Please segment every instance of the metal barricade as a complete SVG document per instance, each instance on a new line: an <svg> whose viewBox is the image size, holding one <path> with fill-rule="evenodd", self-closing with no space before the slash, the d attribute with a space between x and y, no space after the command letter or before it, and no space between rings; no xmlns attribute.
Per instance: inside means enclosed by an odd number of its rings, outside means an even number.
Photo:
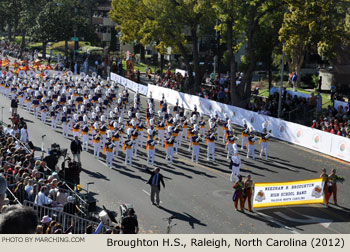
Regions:
<svg viewBox="0 0 350 252"><path fill-rule="evenodd" d="M64 231L68 229L72 224L73 223L74 224L73 228L72 233L77 234L82 234L86 233L86 230L89 225L95 226L95 229L99 224L99 223L86 219L82 218L78 216L69 214L62 211L61 209L57 208L52 208L44 206L40 206L32 202L28 201L23 201L23 205L31 208L36 212L39 219L42 219L43 216L49 216L54 220L61 224L62 227ZM103 225L103 227L101 231L101 233L105 232L107 229L116 230L112 227L110 227L106 225Z"/></svg>

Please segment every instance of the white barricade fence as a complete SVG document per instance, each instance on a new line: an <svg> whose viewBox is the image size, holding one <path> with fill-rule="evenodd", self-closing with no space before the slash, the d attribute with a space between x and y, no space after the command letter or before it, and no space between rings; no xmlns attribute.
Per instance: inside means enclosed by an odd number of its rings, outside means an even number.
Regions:
<svg viewBox="0 0 350 252"><path fill-rule="evenodd" d="M120 84L125 87L135 92L137 92L137 91L142 95L147 95L147 91L148 87L144 85L140 84L128 79L114 73L111 73L110 78L111 80L116 82L116 83Z"/></svg>
<svg viewBox="0 0 350 252"><path fill-rule="evenodd" d="M334 109L335 107L338 111L338 109L341 105L343 107L343 111L347 111L349 110L349 106L347 102L340 101L336 100L334 100Z"/></svg>
<svg viewBox="0 0 350 252"><path fill-rule="evenodd" d="M233 124L243 126L243 119L246 120L249 128L254 128L255 131L262 132L263 130L263 124L268 130L272 130L272 136L283 141L295 144L350 162L350 139L332 134L309 127L268 116L259 114L255 112L210 100L196 96L182 93L177 91L149 84L148 89L147 97L150 97L151 93L153 98L161 101L163 93L168 104L175 105L178 98L180 107L183 103L185 109L189 110L193 110L195 105L197 106L197 111L209 116L217 112L220 118L224 119L224 114L227 114Z"/></svg>
<svg viewBox="0 0 350 252"><path fill-rule="evenodd" d="M340 136L336 135L332 135L332 142L331 146L330 155L343 160L350 161L350 139Z"/></svg>

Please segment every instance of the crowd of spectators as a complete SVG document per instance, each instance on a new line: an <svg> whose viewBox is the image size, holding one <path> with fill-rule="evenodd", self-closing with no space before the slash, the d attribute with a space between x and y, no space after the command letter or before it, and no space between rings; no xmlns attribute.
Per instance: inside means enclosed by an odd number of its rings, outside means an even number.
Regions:
<svg viewBox="0 0 350 252"><path fill-rule="evenodd" d="M72 215L81 216L84 214L76 202L73 192L69 191L66 183L60 179L58 173L49 169L44 161L35 157L35 149L30 147L27 143L20 142L21 132L17 127L21 124L25 125L24 119L12 120L13 124L4 128L0 125L0 233L28 233L51 234L74 233L74 222L65 231L61 224L52 216L44 215L39 223L37 212L30 208L22 206L26 201L31 202L37 205ZM84 233L100 233L103 226L102 220L96 231L92 224L88 226ZM104 233L115 233L117 229L105 229Z"/></svg>
<svg viewBox="0 0 350 252"><path fill-rule="evenodd" d="M310 127L334 134L345 137L350 138L350 112L348 107L347 105L344 109L343 106L339 106L337 110L335 107L329 105L327 109L326 116L322 116L317 120L313 120L312 126Z"/></svg>

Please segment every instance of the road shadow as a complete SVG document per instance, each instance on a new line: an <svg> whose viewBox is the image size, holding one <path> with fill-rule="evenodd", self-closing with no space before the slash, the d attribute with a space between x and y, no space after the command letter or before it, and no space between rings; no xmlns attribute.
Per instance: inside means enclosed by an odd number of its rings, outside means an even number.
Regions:
<svg viewBox="0 0 350 252"><path fill-rule="evenodd" d="M162 206L161 206L158 208L166 212L172 216L175 216L177 220L180 220L186 222L190 225L192 229L195 229L195 225L203 226L207 226L207 224L201 222L200 220L185 212L182 213L176 212L172 210L166 208Z"/></svg>
<svg viewBox="0 0 350 252"><path fill-rule="evenodd" d="M327 227L332 223L346 223L350 222L350 217L348 209L344 210L343 208L331 206L327 208L321 205L318 207L309 206L293 207L285 207L275 208L269 209L257 210L255 215L261 213L270 217L280 222L289 227L298 229L303 230L299 227L312 224L321 224L325 227ZM254 214L250 215L246 215L252 218ZM258 218L264 218L262 215Z"/></svg>
<svg viewBox="0 0 350 252"><path fill-rule="evenodd" d="M104 175L99 172L93 172L86 169L82 168L82 172L84 172L90 176L91 177L98 179L104 179L102 180L110 181L110 179L109 179Z"/></svg>

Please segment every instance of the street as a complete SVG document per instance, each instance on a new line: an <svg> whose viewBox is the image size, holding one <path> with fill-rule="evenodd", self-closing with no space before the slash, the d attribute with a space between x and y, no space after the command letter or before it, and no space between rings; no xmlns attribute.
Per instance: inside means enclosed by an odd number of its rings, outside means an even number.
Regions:
<svg viewBox="0 0 350 252"><path fill-rule="evenodd" d="M165 178L165 188L161 188L160 197L161 201L160 208L152 206L149 198L150 188L146 183L150 176L145 168L147 156L145 148L139 148L139 155L133 158L133 167L124 166L124 151L118 158L114 158L114 166L112 170L105 165L104 155L100 155L100 160L95 159L92 154L93 150L90 137L89 152L83 152L81 157L83 170L81 174L81 186L85 189L88 182L94 182L89 188L89 192L98 202L98 206L102 206L119 213L119 205L124 202L133 204L138 217L141 233L166 233L167 222L163 219L175 214L177 218L172 222L176 224L170 232L183 234L192 233L250 233L271 233L275 234L306 233L322 234L350 233L349 217L350 195L348 181L338 185L338 206L331 205L328 209L323 205L309 205L259 209L251 213L243 213L234 211L232 199L233 192L232 183L229 179L231 171L222 140L222 131L220 126L219 132L220 140L216 141L216 163L206 161L206 145L201 142L199 165L191 162L191 153L187 151L188 141L179 148L179 154L174 156L174 165L168 165L165 161L165 150L162 146L156 145L155 167L160 167L161 171ZM256 144L256 160L246 158L246 150L240 152L242 159L241 175L246 176L250 173L254 182L276 182L318 178L322 168L326 168L328 173L333 168L337 168L337 174L344 176L346 180L350 177L349 164L334 159L306 149L272 139L269 143L269 157L268 162L259 158L260 145ZM29 138L37 147L41 147L41 136L45 135L45 148L50 147L52 143L57 143L63 148L69 148L72 134L69 139L62 137L60 125L56 132L23 109L19 109L20 116L25 118L28 125ZM9 122L9 113L10 101L2 96L0 102L0 106L4 107L3 114L5 122ZM146 107L146 97L141 97L142 108ZM155 100L155 107L158 108L159 102ZM145 117L144 108L140 116ZM241 139L237 142L240 148ZM236 133L241 134L237 128ZM40 156L39 151L35 156Z"/></svg>

